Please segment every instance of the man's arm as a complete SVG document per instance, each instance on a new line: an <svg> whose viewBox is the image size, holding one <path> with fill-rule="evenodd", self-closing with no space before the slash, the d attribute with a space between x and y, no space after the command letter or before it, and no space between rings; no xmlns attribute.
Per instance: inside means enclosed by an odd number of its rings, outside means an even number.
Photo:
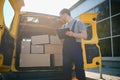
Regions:
<svg viewBox="0 0 120 80"><path fill-rule="evenodd" d="M87 37L87 31L86 30L82 30L81 33L73 33L73 37L82 39L86 39Z"/></svg>
<svg viewBox="0 0 120 80"><path fill-rule="evenodd" d="M75 33L71 31L66 32L66 36L67 35L71 37L83 39L86 39L87 37L87 31L86 27L81 21L77 21L76 25L78 26L76 26L77 30L81 33Z"/></svg>
<svg viewBox="0 0 120 80"><path fill-rule="evenodd" d="M87 37L87 31L85 30L83 30L79 33L75 33L71 31L67 31L66 34L67 35L71 37L83 39L86 39Z"/></svg>

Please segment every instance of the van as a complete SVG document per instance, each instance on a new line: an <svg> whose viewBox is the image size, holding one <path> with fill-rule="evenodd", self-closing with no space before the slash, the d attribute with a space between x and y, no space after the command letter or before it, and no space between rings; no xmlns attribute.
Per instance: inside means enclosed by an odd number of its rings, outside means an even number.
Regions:
<svg viewBox="0 0 120 80"><path fill-rule="evenodd" d="M53 16L53 15L37 13L27 12L20 12L21 7L25 5L24 4L23 0L16 0L18 1L12 0L0 0L0 28L0 71L1 75L0 78L4 78L6 80L57 80L61 80L63 79L62 74L62 44L59 39L57 35L56 30L60 28L60 27L65 23L60 20L58 16ZM85 69L98 67L101 68L101 55L100 48L98 44L98 39L96 29L96 22L95 18L97 17L97 13L88 13L86 14L82 14L78 17L86 24L87 24L87 29L89 33L88 39L86 40L82 40L83 57L84 61L84 67ZM73 64L73 72L74 70L75 66Z"/></svg>

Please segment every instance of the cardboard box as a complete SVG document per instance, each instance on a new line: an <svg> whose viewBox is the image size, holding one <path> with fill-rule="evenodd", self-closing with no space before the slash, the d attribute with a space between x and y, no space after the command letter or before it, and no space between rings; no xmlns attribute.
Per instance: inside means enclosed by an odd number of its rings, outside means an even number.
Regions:
<svg viewBox="0 0 120 80"><path fill-rule="evenodd" d="M62 44L62 43L58 36L50 35L50 44Z"/></svg>
<svg viewBox="0 0 120 80"><path fill-rule="evenodd" d="M62 54L62 48L63 46L59 44L60 45L56 44L45 44L45 54Z"/></svg>
<svg viewBox="0 0 120 80"><path fill-rule="evenodd" d="M21 53L24 54L22 53L29 54L30 54L30 46L31 42L29 41L22 41L21 44Z"/></svg>
<svg viewBox="0 0 120 80"><path fill-rule="evenodd" d="M50 67L50 54L21 54L20 57L20 67Z"/></svg>
<svg viewBox="0 0 120 80"><path fill-rule="evenodd" d="M63 55L61 54L54 54L54 66L63 66Z"/></svg>
<svg viewBox="0 0 120 80"><path fill-rule="evenodd" d="M33 46L35 43L35 45L38 44L45 44L50 43L49 38L49 36L47 35L40 35L36 36L32 36L31 38Z"/></svg>
<svg viewBox="0 0 120 80"><path fill-rule="evenodd" d="M44 53L44 50L43 45L31 45L31 53Z"/></svg>

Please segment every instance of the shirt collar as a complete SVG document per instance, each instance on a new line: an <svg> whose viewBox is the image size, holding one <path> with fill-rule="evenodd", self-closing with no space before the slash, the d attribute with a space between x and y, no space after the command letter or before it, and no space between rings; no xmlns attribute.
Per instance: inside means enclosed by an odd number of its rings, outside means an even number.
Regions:
<svg viewBox="0 0 120 80"><path fill-rule="evenodd" d="M65 24L67 24L71 23L74 19L70 19L72 20L68 20L70 21Z"/></svg>

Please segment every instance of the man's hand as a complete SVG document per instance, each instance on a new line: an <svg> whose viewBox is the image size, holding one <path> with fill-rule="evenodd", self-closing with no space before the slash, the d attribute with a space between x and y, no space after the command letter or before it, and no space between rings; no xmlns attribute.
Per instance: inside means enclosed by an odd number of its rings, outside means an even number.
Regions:
<svg viewBox="0 0 120 80"><path fill-rule="evenodd" d="M75 34L71 31L67 31L66 34L68 36L73 37L73 34Z"/></svg>

